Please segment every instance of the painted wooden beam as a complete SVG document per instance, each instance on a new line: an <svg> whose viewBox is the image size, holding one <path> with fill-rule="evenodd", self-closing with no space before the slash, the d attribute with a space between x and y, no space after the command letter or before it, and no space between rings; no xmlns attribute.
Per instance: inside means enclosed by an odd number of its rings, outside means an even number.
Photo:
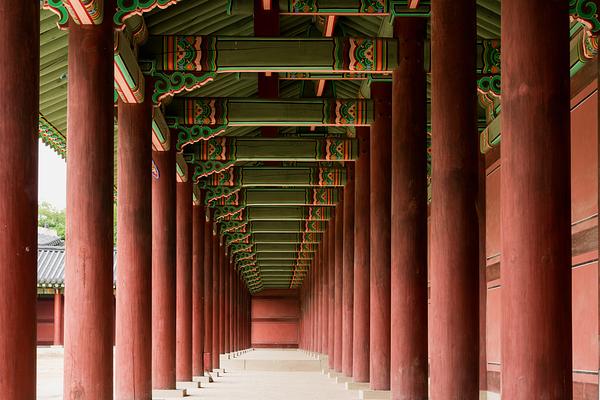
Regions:
<svg viewBox="0 0 600 400"><path fill-rule="evenodd" d="M242 37L200 36L187 36L167 35L165 36L150 36L147 45L143 48L140 59L149 61L146 71L152 75L156 72L177 71L190 73L223 72L322 72L377 73L391 72L397 67L399 58L397 40L388 38L366 38L344 37L326 38Z"/></svg>
<svg viewBox="0 0 600 400"><path fill-rule="evenodd" d="M322 238L322 235L318 233L239 233L235 234L229 234L225 235L226 244L229 245L236 243L243 243L248 244L252 243L257 244L288 244L293 243L300 244L298 243L319 244Z"/></svg>
<svg viewBox="0 0 600 400"><path fill-rule="evenodd" d="M427 17L430 13L430 0L315 0L275 0L279 2L280 12L283 15L301 16L312 15L358 16L368 17L393 16L420 16ZM230 12L235 15L247 15L250 11L246 1L239 0L233 0L231 4Z"/></svg>
<svg viewBox="0 0 600 400"><path fill-rule="evenodd" d="M310 206L306 207L279 206L271 207L257 207L235 206L222 206L215 208L215 219L217 222L226 221L256 221L263 220L272 221L285 220L316 221L327 221L332 215L331 207L314 207Z"/></svg>
<svg viewBox="0 0 600 400"><path fill-rule="evenodd" d="M196 165L194 177L195 181L199 182L199 186L213 191L213 195L217 194L212 187L221 187L221 195L225 196L232 193L224 189L229 186L233 190L243 187L278 187L282 186L293 187L337 187L344 186L346 182L346 169L337 167L233 167L204 177L200 180L199 176L206 173L206 168L201 165Z"/></svg>
<svg viewBox="0 0 600 400"><path fill-rule="evenodd" d="M193 126L197 125L214 127L233 126L362 126L370 125L373 121L373 109L371 100L359 99L325 99L319 98L309 99L305 98L299 99L234 98L181 98L173 101L169 107L169 116L167 120L172 128L178 129L182 126Z"/></svg>
<svg viewBox="0 0 600 400"><path fill-rule="evenodd" d="M287 188L283 189L249 188L239 188L239 190L234 189L231 193L223 194L223 189L229 189L226 187L214 187L207 190L205 198L206 205L214 207L227 205L234 206L244 205L249 206L276 206L280 205L297 206L331 206L338 203L340 196L340 190L333 188Z"/></svg>
<svg viewBox="0 0 600 400"><path fill-rule="evenodd" d="M319 162L332 161L354 161L357 155L357 142L353 139L341 139L337 138L315 139L289 138L243 138L218 137L196 143L193 153L196 161L216 161L221 162L238 161L314 161ZM179 146L180 152L183 148Z"/></svg>
<svg viewBox="0 0 600 400"><path fill-rule="evenodd" d="M281 220L277 221L225 221L219 225L221 234L230 233L248 232L257 233L324 233L326 226L326 221L309 221L289 220L285 221Z"/></svg>
<svg viewBox="0 0 600 400"><path fill-rule="evenodd" d="M115 72L114 81L114 85L122 101L126 103L139 103L144 102L145 78L138 64L137 60L130 43L122 31L115 31L114 38L114 68Z"/></svg>

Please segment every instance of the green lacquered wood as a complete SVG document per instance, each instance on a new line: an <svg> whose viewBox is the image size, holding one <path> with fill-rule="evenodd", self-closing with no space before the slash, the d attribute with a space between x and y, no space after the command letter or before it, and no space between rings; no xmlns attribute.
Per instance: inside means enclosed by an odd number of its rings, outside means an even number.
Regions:
<svg viewBox="0 0 600 400"><path fill-rule="evenodd" d="M316 246L304 246L299 244L293 243L283 244L282 242L277 244L254 244L254 250L256 253L277 252L296 252L300 251L311 252L316 252Z"/></svg>
<svg viewBox="0 0 600 400"><path fill-rule="evenodd" d="M322 239L322 234L314 234L310 237L314 240L308 241L304 241L305 235L293 233L254 233L252 236L253 243L257 244L270 243L274 244L281 243L307 243L318 244Z"/></svg>
<svg viewBox="0 0 600 400"><path fill-rule="evenodd" d="M319 221L325 221L330 218L331 212L328 207L318 207L320 212L319 214L311 213L309 207L278 206L280 207L250 207L246 208L246 216L249 221L264 220L272 221L283 220L299 220L303 221L309 218Z"/></svg>
<svg viewBox="0 0 600 400"><path fill-rule="evenodd" d="M261 71L284 72L352 72L336 66L336 43L340 38L311 37L307 38L275 37L233 37L217 36L200 38L203 43L212 42L210 50L201 57L208 57L214 65L210 68L217 72L240 72ZM164 36L157 35L150 37L140 57L143 60L151 61L156 63L156 69L160 71L169 69L160 63L164 54L168 54L168 49L164 48ZM372 73L391 72L398 64L398 48L396 39L386 38L381 38L387 45L383 57L386 61L380 71L366 71Z"/></svg>
<svg viewBox="0 0 600 400"><path fill-rule="evenodd" d="M257 260L259 263L264 260L296 260L301 259L308 260L312 259L306 253L288 252L270 252L266 253L261 253L257 254Z"/></svg>
<svg viewBox="0 0 600 400"><path fill-rule="evenodd" d="M249 231L256 233L299 233L306 232L306 223L302 221L252 221L249 227ZM316 221L312 226L316 228L316 232L323 233L326 228L326 224L322 222Z"/></svg>

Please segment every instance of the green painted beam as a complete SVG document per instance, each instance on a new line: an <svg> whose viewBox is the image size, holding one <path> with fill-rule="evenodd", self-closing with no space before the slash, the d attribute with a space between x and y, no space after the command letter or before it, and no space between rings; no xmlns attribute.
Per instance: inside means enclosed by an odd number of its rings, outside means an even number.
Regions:
<svg viewBox="0 0 600 400"><path fill-rule="evenodd" d="M277 206L281 205L294 206L333 206L339 202L341 194L339 190L334 188L289 188L279 189L257 188L239 188L239 190L226 191L224 187L215 187L207 190L205 197L205 203L211 207L228 205L233 206L245 205L248 206Z"/></svg>
<svg viewBox="0 0 600 400"><path fill-rule="evenodd" d="M320 233L325 231L327 225L325 221L276 221L242 221L242 225L245 226L248 232L259 233L313 233L311 232ZM223 234L227 226L227 224L222 224L221 231ZM239 225L239 221L232 221L235 225ZM239 231L234 229L232 232Z"/></svg>
<svg viewBox="0 0 600 400"><path fill-rule="evenodd" d="M331 207L314 207L310 206L304 207L282 206L262 207L263 206L251 207L222 206L215 208L215 220L218 222L222 220L245 221L257 221L261 220L270 221L285 221L289 220L310 221L325 221L329 220L332 214Z"/></svg>
<svg viewBox="0 0 600 400"><path fill-rule="evenodd" d="M298 243L317 244L321 242L322 238L322 234L312 233L308 234L292 233L238 233L234 234L225 234L227 245L235 243L258 244L283 244Z"/></svg>
<svg viewBox="0 0 600 400"><path fill-rule="evenodd" d="M226 162L285 161L311 161L315 162L332 161L352 161L356 159L358 152L358 146L355 139L341 139L337 138L315 139L291 138L240 138L218 137L196 143L193 152L188 152L188 158L192 156L198 161ZM200 177L195 173L195 179Z"/></svg>
<svg viewBox="0 0 600 400"><path fill-rule="evenodd" d="M177 129L178 125L235 126L365 126L373 123L373 106L370 100L360 99L292 98L273 99L257 98L175 98L168 108L169 117L167 121L171 127Z"/></svg>
<svg viewBox="0 0 600 400"><path fill-rule="evenodd" d="M278 187L284 186L289 187L320 187L324 186L337 187L345 186L346 180L346 169L337 167L232 167L221 172L215 173L203 178L196 178L199 182L199 187L211 190L214 186L223 187L267 187L271 186ZM202 167L196 166L196 171L200 170L204 171ZM213 192L213 196L218 193Z"/></svg>
<svg viewBox="0 0 600 400"><path fill-rule="evenodd" d="M396 40L387 38L321 37L316 38L266 37L247 37L152 35L140 52L140 60L147 61L142 64L146 72L158 78L166 71L178 71L183 73L230 72L302 72L306 71L378 73L391 71L398 66L399 54Z"/></svg>

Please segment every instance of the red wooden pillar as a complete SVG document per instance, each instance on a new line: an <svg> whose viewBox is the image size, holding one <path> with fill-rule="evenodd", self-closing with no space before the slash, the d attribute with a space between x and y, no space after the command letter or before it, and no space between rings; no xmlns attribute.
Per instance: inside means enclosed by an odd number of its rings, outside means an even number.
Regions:
<svg viewBox="0 0 600 400"><path fill-rule="evenodd" d="M344 217L343 236L343 309L342 354L342 371L346 377L351 377L353 373L353 311L354 281L354 228L355 194L354 165L350 164L347 169L347 182L343 192L344 198L343 219Z"/></svg>
<svg viewBox="0 0 600 400"><path fill-rule="evenodd" d="M475 0L438 0L432 6L432 135L433 139L432 154L433 167L431 217L431 300L432 324L430 328L431 348L430 355L431 399L478 398L479 321L478 286L478 225L476 208L478 179L478 136L476 130L476 93L473 89L476 67L476 37Z"/></svg>
<svg viewBox="0 0 600 400"><path fill-rule="evenodd" d="M2 201L0 207L0 279L3 283L3 300L0 304L0 324L2 331L0 338L0 392L5 400L34 400L36 396L36 298L37 255L38 153L39 71L40 5L36 2L18 2L2 1L0 5L2 20L0 24L0 139L3 143L0 147L0 188Z"/></svg>
<svg viewBox="0 0 600 400"><path fill-rule="evenodd" d="M229 287L229 310L228 315L229 327L229 331L228 352L232 352L235 351L235 317L234 319L235 311L235 291L234 269L234 265L231 260L228 265Z"/></svg>
<svg viewBox="0 0 600 400"><path fill-rule="evenodd" d="M219 296L220 274L220 246L216 235L212 235L213 246L212 269L213 273L212 292L213 296L212 311L213 328L212 339L212 366L214 369L218 369L220 365L219 355L220 353L220 339L221 335L220 328L220 302L221 300Z"/></svg>
<svg viewBox="0 0 600 400"><path fill-rule="evenodd" d="M335 348L334 353L334 368L336 372L342 373L342 345L343 299L343 238L344 222L343 218L344 214L344 204L342 198L336 207L335 230L335 241L334 245L335 257L334 271L335 279L335 294L334 305L335 309L334 316L334 344Z"/></svg>
<svg viewBox="0 0 600 400"><path fill-rule="evenodd" d="M226 323L227 316L226 314L227 306L226 302L227 296L226 272L227 258L224 246L220 246L219 270L219 315L220 327L219 350L219 354L224 354L227 340Z"/></svg>
<svg viewBox="0 0 600 400"><path fill-rule="evenodd" d="M202 376L204 372L204 331L205 327L204 292L204 255L205 251L204 242L205 209L204 202L204 192L200 191L199 196L193 206L193 225L192 232L193 250L192 273L192 370L193 376Z"/></svg>
<svg viewBox="0 0 600 400"><path fill-rule="evenodd" d="M399 42L399 49L402 53L402 63L393 73L392 100L392 166L391 287L391 399L425 399L428 395L428 354L427 339L428 291L427 260L427 180L426 84L423 55L427 20L422 17L396 19L394 24L395 36Z"/></svg>
<svg viewBox="0 0 600 400"><path fill-rule="evenodd" d="M153 180L152 189L152 293L152 340L153 354L152 371L153 389L175 389L176 377L176 288L176 211L175 153L173 148L166 152L153 151L153 159L159 172L159 178Z"/></svg>
<svg viewBox="0 0 600 400"><path fill-rule="evenodd" d="M370 135L368 127L357 127L356 129L359 151L355 166L355 194L354 217L354 278L353 331L353 362L352 377L355 382L365 383L369 381L370 359L370 248Z"/></svg>
<svg viewBox="0 0 600 400"><path fill-rule="evenodd" d="M327 228L322 235L322 241L321 245L322 249L321 267L321 286L322 290L321 303L321 353L325 355L329 355L329 337L328 333L329 329L329 271L328 267L329 265L329 231Z"/></svg>
<svg viewBox="0 0 600 400"><path fill-rule="evenodd" d="M106 1L104 10L106 17L100 25L82 26L74 23L70 24L68 38L68 110L67 121L69 136L67 143L67 196L65 290L65 321L64 398L95 399L105 399L113 397L113 348L114 326L113 264L114 129L113 45L112 2Z"/></svg>
<svg viewBox="0 0 600 400"><path fill-rule="evenodd" d="M370 152L372 156L370 160L370 203L374 205L370 210L370 262L371 266L370 275L370 387L374 390L390 390L390 288L391 252L390 248L391 238L391 132L391 85L387 83L371 83L371 97L374 103L375 118L371 130Z"/></svg>
<svg viewBox="0 0 600 400"><path fill-rule="evenodd" d="M212 225L210 218L210 209L206 208L206 219L204 222L204 253L203 257L204 279L204 367L205 371L212 371L213 367L212 360L212 347L213 325L213 267L212 263L214 240L213 242Z"/></svg>
<svg viewBox="0 0 600 400"><path fill-rule="evenodd" d="M54 295L54 337L53 342L54 346L61 346L63 343L63 296L59 289L56 289Z"/></svg>
<svg viewBox="0 0 600 400"><path fill-rule="evenodd" d="M328 285L328 365L329 369L334 370L335 366L335 321L336 317L335 302L335 240L335 226L336 216L332 215L328 225L328 258L327 263ZM333 210L331 214L336 214Z"/></svg>
<svg viewBox="0 0 600 400"><path fill-rule="evenodd" d="M224 354L229 353L229 341L230 337L229 330L229 314L230 300L229 298L231 289L229 283L229 263L228 256L225 252L225 246L223 246L223 256L221 265L223 277L222 281L223 295L223 326L224 328L221 346L221 353Z"/></svg>
<svg viewBox="0 0 600 400"><path fill-rule="evenodd" d="M569 33L568 3L564 2L526 1L507 0L502 2L502 39L503 43L502 122L503 126L501 191L502 255L502 378L503 399L572 399L571 267L570 190Z"/></svg>
<svg viewBox="0 0 600 400"><path fill-rule="evenodd" d="M149 172L151 168L152 156L151 138L152 132L152 103L148 95L143 104L125 104L119 100L118 109L118 125L120 139L118 143L118 179L119 197L117 213L117 264L121 266L117 273L116 309L115 398L119 400L140 399L150 399L152 388L152 260L152 193L148 189L152 184L152 176Z"/></svg>
<svg viewBox="0 0 600 400"><path fill-rule="evenodd" d="M180 382L190 382L192 378L192 245L192 230L193 214L192 181L176 183L176 247L176 367L176 380Z"/></svg>

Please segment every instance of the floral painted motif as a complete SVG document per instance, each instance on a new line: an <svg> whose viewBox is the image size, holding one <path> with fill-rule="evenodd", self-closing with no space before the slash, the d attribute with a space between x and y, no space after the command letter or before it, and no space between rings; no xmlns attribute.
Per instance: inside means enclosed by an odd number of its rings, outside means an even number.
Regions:
<svg viewBox="0 0 600 400"><path fill-rule="evenodd" d="M289 9L294 13L313 13L318 12L317 0L290 0Z"/></svg>

